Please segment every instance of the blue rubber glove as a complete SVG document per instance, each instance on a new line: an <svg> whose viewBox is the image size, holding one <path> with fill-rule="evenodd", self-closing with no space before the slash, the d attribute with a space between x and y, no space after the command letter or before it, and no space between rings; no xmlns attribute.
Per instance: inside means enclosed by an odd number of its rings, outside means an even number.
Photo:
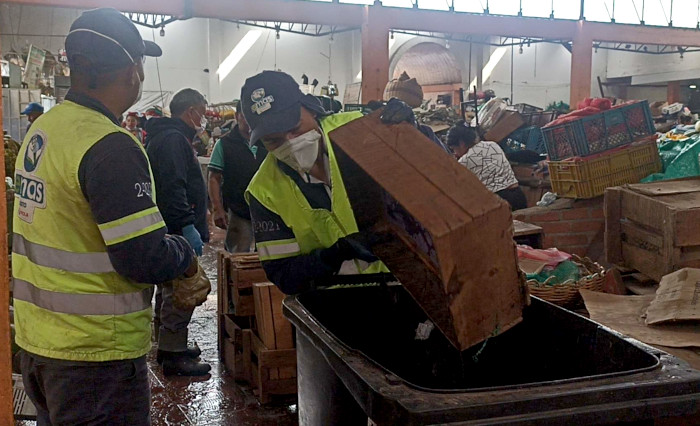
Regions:
<svg viewBox="0 0 700 426"><path fill-rule="evenodd" d="M182 235L188 242L198 256L201 256L204 244L199 233L193 224L185 226L182 230Z"/></svg>

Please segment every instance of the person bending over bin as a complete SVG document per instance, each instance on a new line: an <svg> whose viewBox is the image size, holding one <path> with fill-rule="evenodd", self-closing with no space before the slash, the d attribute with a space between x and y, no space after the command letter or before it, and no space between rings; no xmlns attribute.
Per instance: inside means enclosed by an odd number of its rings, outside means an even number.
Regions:
<svg viewBox="0 0 700 426"><path fill-rule="evenodd" d="M314 96L303 94L292 77L282 72L265 71L246 80L241 95L243 112L251 130L251 140L262 140L269 153L246 190L246 199L249 203L257 250L268 278L287 294L295 294L326 285L335 274L363 274L388 272L386 266L375 257L371 249L377 238L369 233L359 233L335 155L328 136L329 132L363 116L359 111L329 115ZM387 107L398 120L388 122L394 124L404 121L412 116L411 108L394 98ZM396 113L401 108L407 110L405 114Z"/></svg>

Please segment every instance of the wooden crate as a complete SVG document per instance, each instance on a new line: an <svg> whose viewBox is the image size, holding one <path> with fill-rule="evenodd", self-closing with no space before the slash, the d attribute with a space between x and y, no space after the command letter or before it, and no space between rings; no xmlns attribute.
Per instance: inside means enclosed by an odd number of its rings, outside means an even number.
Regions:
<svg viewBox="0 0 700 426"><path fill-rule="evenodd" d="M253 294L255 305L255 315L257 327L257 335L264 346L268 349L293 349L294 345L293 332L291 323L283 316L282 309L282 302L285 296L273 283L255 283L253 286ZM284 368L280 369L270 368L269 373L270 379L284 379L295 377L296 373L296 369Z"/></svg>
<svg viewBox="0 0 700 426"><path fill-rule="evenodd" d="M217 310L221 314L234 314L237 316L251 316L255 314L254 309L254 304L252 292L252 284L255 282L266 282L267 278L262 267L252 268L237 268L236 263L237 257L248 257L255 256L250 253L228 253L223 250L219 250L217 259L218 285ZM231 304L234 308L231 312Z"/></svg>
<svg viewBox="0 0 700 426"><path fill-rule="evenodd" d="M232 266L231 273L231 278L230 291L234 306L234 313L238 316L250 316L255 315L255 307L252 287L255 282L267 282L266 274L262 268L252 269L237 269Z"/></svg>
<svg viewBox="0 0 700 426"><path fill-rule="evenodd" d="M606 254L608 262L635 269L657 281L667 274L685 267L700 268L700 179L696 178L610 188L606 191L605 200L606 232L605 230Z"/></svg>
<svg viewBox="0 0 700 426"><path fill-rule="evenodd" d="M237 318L229 314L223 314L222 319L224 324L225 334L223 338L223 344L221 357L225 366L231 373L236 381L252 382L251 343L251 337L253 334L250 324L245 323L246 318Z"/></svg>
<svg viewBox="0 0 700 426"><path fill-rule="evenodd" d="M229 263L231 255L222 249L217 252L217 338L217 346L220 360L224 361L224 338L226 337L223 319L223 315L229 313L228 278Z"/></svg>
<svg viewBox="0 0 700 426"><path fill-rule="evenodd" d="M330 136L359 229L372 232L385 238L373 250L412 295L444 335L459 349L464 350L490 337L507 330L522 320L522 309L529 301L527 288L519 275L510 208L507 203L485 188L475 175L426 139L417 129L407 124L388 126L380 122L378 114L371 114L334 130Z"/></svg>
<svg viewBox="0 0 700 426"><path fill-rule="evenodd" d="M235 337L231 334L226 332L226 324L223 320L225 316L238 319L236 321L249 324L241 328L249 328L254 327L254 320L255 310L252 289L253 282L260 281L267 281L264 271L261 267L251 268L240 268L236 266L240 258L246 258L255 257L255 254L247 253L229 253L221 249L217 254L217 330L219 357L224 362L225 350L225 339Z"/></svg>
<svg viewBox="0 0 700 426"><path fill-rule="evenodd" d="M251 334L251 360L252 370L251 385L255 386L257 391L257 395L261 403L269 403L271 395L288 395L297 393L296 360L296 349L268 349L259 338L255 334ZM290 377L279 377L279 373L275 379L273 373L273 372L294 371Z"/></svg>

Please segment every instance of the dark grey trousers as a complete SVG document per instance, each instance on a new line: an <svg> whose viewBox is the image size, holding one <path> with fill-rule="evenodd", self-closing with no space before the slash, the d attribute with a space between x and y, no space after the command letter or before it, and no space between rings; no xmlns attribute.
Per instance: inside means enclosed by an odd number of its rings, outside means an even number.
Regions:
<svg viewBox="0 0 700 426"><path fill-rule="evenodd" d="M188 335L188 326L192 316L194 309L186 311L175 308L172 303L173 287L167 284L161 284L157 286L155 302L155 324L159 326L158 337L158 349L171 352L182 352L187 349Z"/></svg>
<svg viewBox="0 0 700 426"><path fill-rule="evenodd" d="M250 220L238 216L230 210L228 212L228 225L225 240L225 249L231 253L245 253L253 251L254 239L253 228Z"/></svg>
<svg viewBox="0 0 700 426"><path fill-rule="evenodd" d="M37 409L38 417L37 426L90 425L123 425L146 426L150 425L150 389L147 366L145 356L130 360L88 363L49 359L28 353L24 350L21 355L21 367L25 390Z"/></svg>

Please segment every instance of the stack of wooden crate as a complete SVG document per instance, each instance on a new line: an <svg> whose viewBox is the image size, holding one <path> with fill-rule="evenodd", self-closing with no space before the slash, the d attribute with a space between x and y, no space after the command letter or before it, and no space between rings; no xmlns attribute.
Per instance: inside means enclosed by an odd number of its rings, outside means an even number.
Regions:
<svg viewBox="0 0 700 426"><path fill-rule="evenodd" d="M269 283L256 254L231 254L221 250L218 255L218 294L217 298L218 320L218 345L220 358L236 380L246 382L255 388L261 403L269 403L270 395L296 393L296 355L291 324L282 315L282 302L284 295L273 284Z"/></svg>
<svg viewBox="0 0 700 426"><path fill-rule="evenodd" d="M217 262L218 278L217 305L218 343L219 355L225 366L233 375L235 380L251 382L251 364L250 360L252 332L255 328L255 314L252 287L254 282L266 281L266 276L256 256L248 254L231 254L221 250L218 254Z"/></svg>

